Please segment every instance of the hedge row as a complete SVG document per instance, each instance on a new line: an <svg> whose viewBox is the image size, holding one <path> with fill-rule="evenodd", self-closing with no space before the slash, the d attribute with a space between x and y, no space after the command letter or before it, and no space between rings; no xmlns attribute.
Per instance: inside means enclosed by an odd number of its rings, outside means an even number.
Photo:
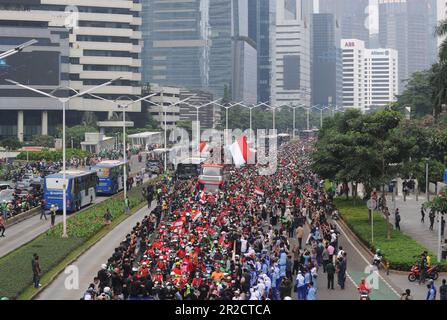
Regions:
<svg viewBox="0 0 447 320"><path fill-rule="evenodd" d="M124 214L122 193L110 198L99 204L92 206L67 220L67 229L69 237L65 239L61 238L62 230L62 224L60 223L53 229L46 232L30 242L0 259L0 297L16 298L29 287L32 285L32 277L31 262L33 253L37 253L40 257L40 262L43 275L50 271L66 258L70 253L80 247L87 241L105 227L103 217L105 211L108 207L112 215L112 222ZM160 181L161 177L158 177L140 186L133 188L128 194L132 211L134 212L146 201L142 195L142 188Z"/></svg>
<svg viewBox="0 0 447 320"><path fill-rule="evenodd" d="M63 159L63 155L62 151L57 151L44 149L43 151L23 151L18 154L17 157L18 160L23 160L38 161L44 159L54 161L59 161ZM68 148L66 151L66 159L75 158L84 158L90 155L88 152L78 149L72 149Z"/></svg>
<svg viewBox="0 0 447 320"><path fill-rule="evenodd" d="M391 225L391 239L387 240L387 222L379 212L375 211L374 218L374 241L371 245L371 226L366 205L362 200L357 200L355 205L353 199L347 199L338 198L334 201L343 219L358 238L373 251L380 249L384 255L385 260L389 262L391 269L405 271L409 271L423 251L428 251L433 260L431 261L436 261L436 255L428 250L410 237L400 231L396 230ZM444 262L443 266L444 270L447 265Z"/></svg>

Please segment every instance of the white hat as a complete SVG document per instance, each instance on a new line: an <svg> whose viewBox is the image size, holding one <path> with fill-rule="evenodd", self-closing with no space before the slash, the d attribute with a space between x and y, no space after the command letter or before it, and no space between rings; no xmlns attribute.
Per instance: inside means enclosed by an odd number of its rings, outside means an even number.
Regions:
<svg viewBox="0 0 447 320"><path fill-rule="evenodd" d="M288 296L286 296L286 298L285 296L283 300L292 300L292 298Z"/></svg>
<svg viewBox="0 0 447 320"><path fill-rule="evenodd" d="M92 300L92 296L90 294L86 294L84 297L84 300Z"/></svg>
<svg viewBox="0 0 447 320"><path fill-rule="evenodd" d="M105 287L104 289L104 293L109 293L111 289L109 288L111 287Z"/></svg>
<svg viewBox="0 0 447 320"><path fill-rule="evenodd" d="M102 264L101 267L104 271L107 267L107 265L106 264Z"/></svg>

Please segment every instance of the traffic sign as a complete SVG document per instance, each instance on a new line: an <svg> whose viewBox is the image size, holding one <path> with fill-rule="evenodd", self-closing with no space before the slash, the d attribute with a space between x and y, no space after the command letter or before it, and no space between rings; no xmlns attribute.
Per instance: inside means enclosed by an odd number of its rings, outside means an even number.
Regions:
<svg viewBox="0 0 447 320"><path fill-rule="evenodd" d="M377 206L377 201L373 199L369 199L367 202L367 205L368 209L373 210L375 210Z"/></svg>

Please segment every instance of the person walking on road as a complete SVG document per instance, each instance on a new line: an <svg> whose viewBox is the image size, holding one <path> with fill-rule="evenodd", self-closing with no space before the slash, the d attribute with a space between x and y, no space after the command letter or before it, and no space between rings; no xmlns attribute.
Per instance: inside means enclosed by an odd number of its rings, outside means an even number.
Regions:
<svg viewBox="0 0 447 320"><path fill-rule="evenodd" d="M337 268L337 275L338 283L342 290L344 290L345 286L346 276L346 264L343 258L341 256L339 259L338 257Z"/></svg>
<svg viewBox="0 0 447 320"><path fill-rule="evenodd" d="M41 221L44 216L45 220L47 220L47 219L45 207L45 201L43 198L40 204L41 213L40 218Z"/></svg>
<svg viewBox="0 0 447 320"><path fill-rule="evenodd" d="M306 288L305 279L301 271L299 271L296 279L297 295L297 299L300 300L305 300L306 298Z"/></svg>
<svg viewBox="0 0 447 320"><path fill-rule="evenodd" d="M304 236L304 229L302 225L301 224L299 225L298 226L296 230L296 235L298 242L300 251L302 248L302 240Z"/></svg>
<svg viewBox="0 0 447 320"><path fill-rule="evenodd" d="M430 224L429 230L433 231L433 228L435 220L435 213L433 209L432 208L429 214Z"/></svg>
<svg viewBox="0 0 447 320"><path fill-rule="evenodd" d="M428 291L427 293L426 300L436 300L436 291L433 285L431 284L427 284Z"/></svg>
<svg viewBox="0 0 447 320"><path fill-rule="evenodd" d="M400 232L400 223L401 219L398 207L395 212L395 226L396 230L399 230Z"/></svg>
<svg viewBox="0 0 447 320"><path fill-rule="evenodd" d="M51 204L50 213L50 220L51 228L53 228L55 224L56 213L57 211L57 207L53 204L52 206Z"/></svg>
<svg viewBox="0 0 447 320"><path fill-rule="evenodd" d="M425 223L425 213L426 215L425 209L423 205L421 205L421 210L420 208L421 216L421 223Z"/></svg>
<svg viewBox="0 0 447 320"><path fill-rule="evenodd" d="M41 270L40 266L39 257L36 253L33 254L32 265L33 279L33 283L35 288L39 288L41 286L40 282Z"/></svg>
<svg viewBox="0 0 447 320"><path fill-rule="evenodd" d="M447 300L447 280L445 279L442 280L442 284L439 288L440 296L440 300Z"/></svg>
<svg viewBox="0 0 447 320"><path fill-rule="evenodd" d="M336 270L334 265L330 259L327 265L326 264L327 280L327 286L328 290L334 290L334 277Z"/></svg>
<svg viewBox="0 0 447 320"><path fill-rule="evenodd" d="M5 220L3 216L4 215L0 215L0 230L1 234L0 237L5 237L4 232L5 234Z"/></svg>
<svg viewBox="0 0 447 320"><path fill-rule="evenodd" d="M307 296L307 300L317 300L316 294L317 294L316 288L314 286L313 282L310 282L308 285Z"/></svg>
<svg viewBox="0 0 447 320"><path fill-rule="evenodd" d="M126 197L126 199L124 201L124 210L125 214L129 214L130 212L130 202L128 197Z"/></svg>

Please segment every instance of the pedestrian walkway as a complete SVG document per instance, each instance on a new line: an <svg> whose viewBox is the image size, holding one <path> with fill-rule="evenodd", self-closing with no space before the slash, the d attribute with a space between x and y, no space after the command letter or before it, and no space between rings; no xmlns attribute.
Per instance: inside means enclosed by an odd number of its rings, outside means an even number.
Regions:
<svg viewBox="0 0 447 320"><path fill-rule="evenodd" d="M426 202L425 194L420 194L416 202L416 196L412 194L412 195L406 197L406 201L405 202L402 196L395 196L395 208L399 208L401 219L400 223L401 231L412 238L435 254L438 252L438 223L436 217L433 230L429 230L430 223L429 214L429 210L426 210L425 223L421 223L421 205ZM391 195L387 195L387 204L391 214L390 221L394 226L394 206Z"/></svg>

